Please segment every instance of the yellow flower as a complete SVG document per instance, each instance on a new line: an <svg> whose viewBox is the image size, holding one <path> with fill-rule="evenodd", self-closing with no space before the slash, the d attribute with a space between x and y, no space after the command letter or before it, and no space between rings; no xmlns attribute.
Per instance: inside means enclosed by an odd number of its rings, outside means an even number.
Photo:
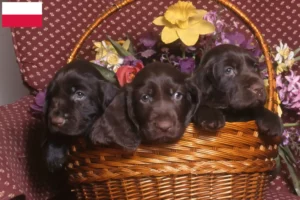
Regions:
<svg viewBox="0 0 300 200"><path fill-rule="evenodd" d="M108 52L105 46L100 42L94 42L94 46L96 53L96 60L100 59L106 56Z"/></svg>
<svg viewBox="0 0 300 200"><path fill-rule="evenodd" d="M198 41L199 35L209 34L215 31L214 25L204 20L203 18L207 11L203 10L197 10L194 5L190 2L178 1L179 2L169 7L163 16L158 17L152 22L156 25L160 26L164 26L161 34L161 38L164 43L168 44L173 42L179 38L185 45L190 46L194 45Z"/></svg>
<svg viewBox="0 0 300 200"><path fill-rule="evenodd" d="M279 74L283 72L288 70L288 66L284 63L281 63L277 65L276 74Z"/></svg>
<svg viewBox="0 0 300 200"><path fill-rule="evenodd" d="M107 56L107 60L106 60L108 64L112 65L116 65L119 64L119 60L120 60L118 56L118 55L112 53L108 55Z"/></svg>

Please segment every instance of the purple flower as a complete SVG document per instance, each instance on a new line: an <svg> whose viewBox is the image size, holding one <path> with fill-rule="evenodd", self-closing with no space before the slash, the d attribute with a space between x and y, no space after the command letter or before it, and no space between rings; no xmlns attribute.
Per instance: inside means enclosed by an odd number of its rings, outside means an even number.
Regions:
<svg viewBox="0 0 300 200"><path fill-rule="evenodd" d="M157 39L154 35L153 33L147 33L145 36L140 38L140 42L147 48L151 48L154 47L155 43L156 45Z"/></svg>
<svg viewBox="0 0 300 200"><path fill-rule="evenodd" d="M277 87L278 91L279 97L283 106L288 109L296 111L299 116L300 114L300 76L295 74L292 70L290 70L290 74L285 76L281 74L279 74L276 78Z"/></svg>
<svg viewBox="0 0 300 200"><path fill-rule="evenodd" d="M45 102L46 92L44 91L42 91L38 93L35 98L35 102L30 106L31 108L32 109L37 112L43 112Z"/></svg>
<svg viewBox="0 0 300 200"><path fill-rule="evenodd" d="M217 20L214 25L215 25L217 33L218 32L222 32L223 30L226 26L225 22L222 20Z"/></svg>
<svg viewBox="0 0 300 200"><path fill-rule="evenodd" d="M221 33L227 25L223 19L219 19L218 17L218 13L215 11L211 11L209 12L205 15L203 19L213 24L216 28L215 33Z"/></svg>
<svg viewBox="0 0 300 200"><path fill-rule="evenodd" d="M242 34L238 32L236 32L227 34L226 35L227 40L228 38L229 44L234 44L232 45L240 46L243 42L244 44L245 38L246 37Z"/></svg>
<svg viewBox="0 0 300 200"><path fill-rule="evenodd" d="M184 58L179 60L180 70L185 73L192 73L195 68L195 60L192 58Z"/></svg>
<svg viewBox="0 0 300 200"><path fill-rule="evenodd" d="M209 11L211 12L207 12L203 18L205 20L209 22L214 24L217 19L217 12L215 11Z"/></svg>
<svg viewBox="0 0 300 200"><path fill-rule="evenodd" d="M287 145L289 143L290 133L286 128L283 133L283 145Z"/></svg>
<svg viewBox="0 0 300 200"><path fill-rule="evenodd" d="M136 66L137 62L138 63L143 61L139 60L132 56L128 56L124 57L124 60L122 65Z"/></svg>
<svg viewBox="0 0 300 200"><path fill-rule="evenodd" d="M149 58L150 57L156 53L156 51L151 49L148 49L146 50L142 52L141 51L141 56L145 58Z"/></svg>

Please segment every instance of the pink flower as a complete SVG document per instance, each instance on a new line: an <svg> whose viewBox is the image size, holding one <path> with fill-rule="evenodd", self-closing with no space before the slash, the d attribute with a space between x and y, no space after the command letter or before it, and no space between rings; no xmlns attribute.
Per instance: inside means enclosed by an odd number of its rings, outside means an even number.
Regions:
<svg viewBox="0 0 300 200"><path fill-rule="evenodd" d="M132 81L137 73L143 68L144 68L144 64L143 66L142 62L137 62L135 66L126 65L122 66L119 67L116 73L117 78L121 87L122 87L126 84L132 82Z"/></svg>

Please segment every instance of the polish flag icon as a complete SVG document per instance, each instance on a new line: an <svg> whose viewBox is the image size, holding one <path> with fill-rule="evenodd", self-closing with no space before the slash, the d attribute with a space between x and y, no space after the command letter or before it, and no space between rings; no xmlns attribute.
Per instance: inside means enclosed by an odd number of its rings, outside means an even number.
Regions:
<svg viewBox="0 0 300 200"><path fill-rule="evenodd" d="M42 2L2 2L2 27L41 27L43 19L42 18Z"/></svg>

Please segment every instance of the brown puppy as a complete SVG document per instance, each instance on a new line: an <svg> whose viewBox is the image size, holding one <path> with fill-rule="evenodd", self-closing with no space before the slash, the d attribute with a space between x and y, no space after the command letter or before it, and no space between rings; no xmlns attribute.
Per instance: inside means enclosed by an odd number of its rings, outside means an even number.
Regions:
<svg viewBox="0 0 300 200"><path fill-rule="evenodd" d="M260 76L257 66L258 61L245 50L236 46L227 44L225 45L220 45L212 49L204 55L199 68L195 72L193 79L195 83L200 89L202 93L202 98L201 105L194 117L194 121L196 125L205 129L214 131L224 126L226 121L243 121L256 120L260 132L270 135L281 135L283 131L282 123L279 117L263 107L266 101L266 93L263 80Z"/></svg>
<svg viewBox="0 0 300 200"><path fill-rule="evenodd" d="M137 74L133 82L124 87L120 94L117 95L101 117L95 122L91 136L92 141L104 144L114 143L124 148L132 150L136 148L141 142L146 143L165 143L177 141L183 135L184 131L196 109L199 101L199 93L196 87L191 84L188 80L188 76L180 72L170 65L161 63L153 63L148 65Z"/></svg>
<svg viewBox="0 0 300 200"><path fill-rule="evenodd" d="M45 121L47 128L46 143L45 147L46 153L46 162L51 172L61 168L66 158L67 148L69 144L74 136L83 135L89 133L91 127L96 118L100 116L104 111L118 91L117 87L105 80L95 67L89 61L84 61L76 60L65 66L57 72L47 89L45 111Z"/></svg>

